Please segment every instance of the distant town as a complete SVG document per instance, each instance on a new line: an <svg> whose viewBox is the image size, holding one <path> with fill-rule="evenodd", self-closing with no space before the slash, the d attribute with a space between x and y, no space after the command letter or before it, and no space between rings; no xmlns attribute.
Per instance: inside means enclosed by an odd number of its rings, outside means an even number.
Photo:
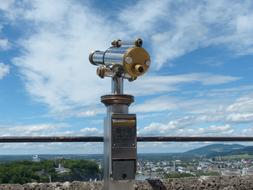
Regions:
<svg viewBox="0 0 253 190"><path fill-rule="evenodd" d="M195 177L222 176L238 176L253 175L253 147L234 144L213 144L182 153L139 154L138 156L136 180L143 180L153 178L165 179L168 178ZM14 156L0 156L0 183L23 183L32 182L77 181L94 181L103 179L103 155L18 155Z"/></svg>
<svg viewBox="0 0 253 190"><path fill-rule="evenodd" d="M159 178L178 177L211 176L219 175L224 176L234 176L253 175L253 159L246 159L224 160L220 157L221 158L211 159L202 158L200 159L194 159L191 161L176 160L172 161L164 160L158 160L154 161L146 160L138 160L138 166L137 179L154 178Z"/></svg>
<svg viewBox="0 0 253 190"><path fill-rule="evenodd" d="M236 176L253 175L253 147L234 144L229 145L223 144L214 144L206 146L183 153L163 155L159 155L148 158L148 155L138 160L138 173L137 178L143 179L144 178L166 178L204 176Z"/></svg>

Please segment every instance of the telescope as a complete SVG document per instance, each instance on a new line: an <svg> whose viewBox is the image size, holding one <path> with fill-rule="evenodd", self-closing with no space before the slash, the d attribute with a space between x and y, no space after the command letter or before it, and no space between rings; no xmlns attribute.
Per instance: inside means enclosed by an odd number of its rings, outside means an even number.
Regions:
<svg viewBox="0 0 253 190"><path fill-rule="evenodd" d="M97 66L97 75L102 78L107 77L111 77L112 81L112 93L101 97L101 101L107 108L107 115L104 120L104 190L134 190L133 180L135 179L137 164L137 120L135 114L129 114L128 112L130 104L134 102L134 97L131 95L123 94L123 80L126 79L130 81L134 81L148 70L150 66L150 57L146 50L142 46L143 42L140 38L134 41L128 41L114 40L106 51L93 51L89 56L89 60L93 65Z"/></svg>
<svg viewBox="0 0 253 190"><path fill-rule="evenodd" d="M142 47L143 41L140 39L133 41L129 41L115 40L110 44L113 45L105 51L93 51L89 56L89 61L94 65L98 66L97 71L97 75L102 78L107 77L121 77L130 81L132 81L136 79L147 71L150 65L150 57L146 50Z"/></svg>

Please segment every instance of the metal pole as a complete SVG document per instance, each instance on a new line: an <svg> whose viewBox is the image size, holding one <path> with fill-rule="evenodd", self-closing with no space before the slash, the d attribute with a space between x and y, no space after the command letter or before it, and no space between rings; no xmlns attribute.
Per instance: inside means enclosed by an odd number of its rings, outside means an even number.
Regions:
<svg viewBox="0 0 253 190"><path fill-rule="evenodd" d="M121 94L123 97L123 78L121 77L113 77L112 80L112 95L110 97L114 98L114 102L106 103L102 101L107 107L107 117L105 118L104 125L104 190L133 190L133 182L128 180L122 181L117 180L113 180L111 179L112 169L112 138L112 133L111 118L112 114L128 114L128 104L124 104L120 98Z"/></svg>
<svg viewBox="0 0 253 190"><path fill-rule="evenodd" d="M111 81L112 81L112 86L111 84L112 91L111 89L112 94L123 94L123 77L113 77Z"/></svg>

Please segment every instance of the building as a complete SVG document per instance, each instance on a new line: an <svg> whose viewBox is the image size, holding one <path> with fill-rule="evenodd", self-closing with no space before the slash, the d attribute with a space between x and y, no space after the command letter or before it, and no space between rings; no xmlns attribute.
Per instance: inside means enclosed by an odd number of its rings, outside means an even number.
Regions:
<svg viewBox="0 0 253 190"><path fill-rule="evenodd" d="M67 168L63 168L65 167L63 166L59 163L57 168L55 168L55 170L58 174L69 173L70 171L71 170Z"/></svg>
<svg viewBox="0 0 253 190"><path fill-rule="evenodd" d="M34 155L33 157L32 155L32 161L35 162L40 162L40 157L38 155Z"/></svg>

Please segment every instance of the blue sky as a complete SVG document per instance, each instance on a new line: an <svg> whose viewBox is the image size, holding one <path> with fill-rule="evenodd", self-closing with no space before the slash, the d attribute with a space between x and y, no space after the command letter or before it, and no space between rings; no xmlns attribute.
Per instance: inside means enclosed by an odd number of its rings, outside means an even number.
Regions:
<svg viewBox="0 0 253 190"><path fill-rule="evenodd" d="M89 51L97 49L105 50L113 39L131 40L140 37L144 40L144 46L151 54L152 66L146 75L131 83L125 81L125 93L134 95L137 99L130 109L130 113L138 113L138 135L233 136L253 135L253 31L253 1L214 0L196 1L177 1L161 0L157 1L139 0L118 1L38 0L1 0L0 7L0 135L103 135L103 118L105 114L105 108L100 102L100 96L110 92L110 79L101 79L96 76L96 68L89 63L88 58ZM102 144L85 144L81 143L71 144L54 143L56 144L0 144L0 154L57 153L102 153ZM183 151L203 145L203 143L147 143L138 145L139 152L176 152Z"/></svg>

